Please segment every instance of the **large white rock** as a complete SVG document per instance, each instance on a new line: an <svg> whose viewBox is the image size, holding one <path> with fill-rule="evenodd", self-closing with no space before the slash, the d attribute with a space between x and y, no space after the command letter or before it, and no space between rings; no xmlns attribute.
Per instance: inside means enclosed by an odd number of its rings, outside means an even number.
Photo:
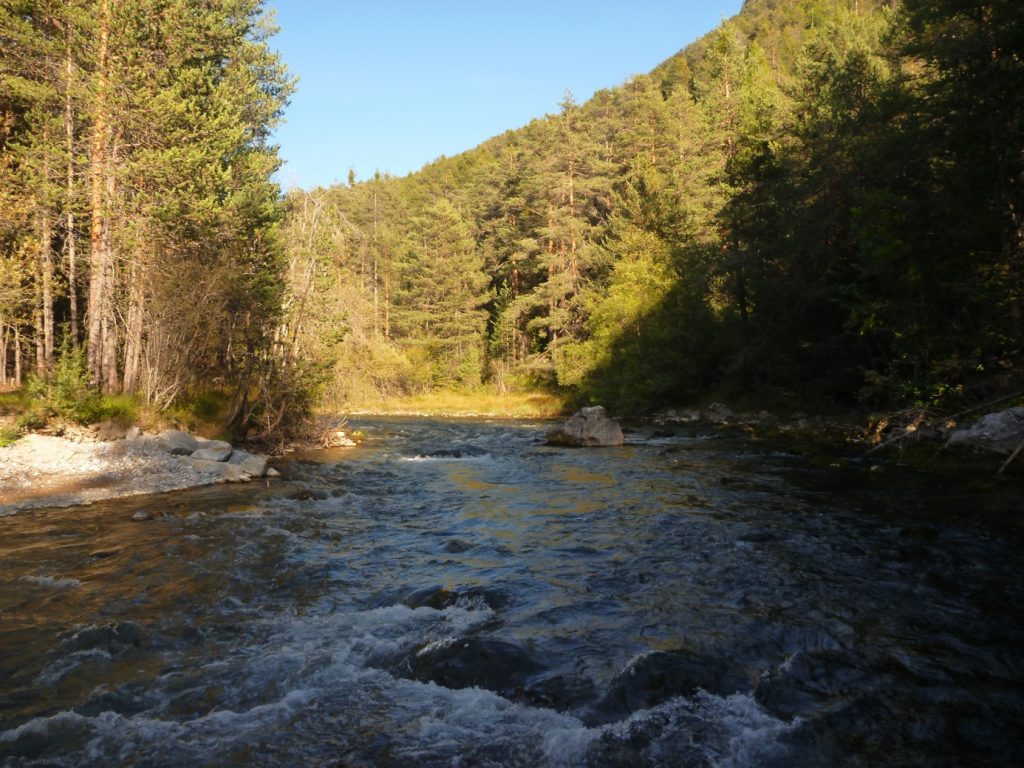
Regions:
<svg viewBox="0 0 1024 768"><path fill-rule="evenodd" d="M572 447L602 447L623 445L624 440L622 430L616 421L606 416L605 410L601 405L582 409L571 417L563 424L547 432L546 441L548 445Z"/></svg>
<svg viewBox="0 0 1024 768"><path fill-rule="evenodd" d="M1004 411L986 415L969 427L953 430L945 444L945 448L950 451L963 454L988 454L1006 456L1013 452L1024 440L1024 407L1016 407Z"/></svg>

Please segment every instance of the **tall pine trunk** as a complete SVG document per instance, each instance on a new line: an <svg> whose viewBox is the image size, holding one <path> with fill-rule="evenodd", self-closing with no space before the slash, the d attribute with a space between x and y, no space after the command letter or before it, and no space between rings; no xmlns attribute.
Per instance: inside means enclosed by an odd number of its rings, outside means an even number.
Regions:
<svg viewBox="0 0 1024 768"><path fill-rule="evenodd" d="M91 211L87 362L94 385L102 387L105 383L104 368L106 357L104 344L109 341L106 307L109 302L108 267L109 256L107 249L109 244L104 195L105 182L109 173L108 145L110 128L109 101L109 72L108 51L111 17L109 0L101 0L96 72L97 82L94 105L93 131L90 152L90 205Z"/></svg>
<svg viewBox="0 0 1024 768"><path fill-rule="evenodd" d="M142 270L138 260L133 262L129 278L129 308L126 329L124 371L123 389L127 392L134 392L139 388L140 380L142 353L142 344L144 309L144 295L142 281Z"/></svg>
<svg viewBox="0 0 1024 768"><path fill-rule="evenodd" d="M42 323L42 372L47 372L52 368L54 353L54 331L53 286L54 272L52 254L52 230L49 212L44 208L41 214L40 233L39 267L41 280L40 297L40 316Z"/></svg>
<svg viewBox="0 0 1024 768"><path fill-rule="evenodd" d="M66 158L66 184L65 195L66 229L65 233L68 259L68 286L71 345L77 350L80 342L79 331L77 284L77 248L74 211L74 118L72 99L73 59L72 44L72 27L68 21L66 31L65 87L64 122Z"/></svg>
<svg viewBox="0 0 1024 768"><path fill-rule="evenodd" d="M4 387L7 385L8 351L8 327L6 322L0 317L0 387Z"/></svg>

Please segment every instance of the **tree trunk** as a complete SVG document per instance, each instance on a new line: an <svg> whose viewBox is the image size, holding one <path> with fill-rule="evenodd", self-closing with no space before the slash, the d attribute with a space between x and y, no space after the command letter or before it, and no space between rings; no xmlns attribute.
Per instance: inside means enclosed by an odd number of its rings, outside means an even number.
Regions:
<svg viewBox="0 0 1024 768"><path fill-rule="evenodd" d="M106 392L112 393L120 391L120 382L117 363L118 331L115 308L116 265L112 250L110 221L108 216L102 239L105 275L104 279L105 291L102 305L101 338L102 357L101 361L102 377L102 389ZM110 148L104 170L105 174L106 201L114 200L115 188L115 180L113 170L117 159L118 143L116 137Z"/></svg>
<svg viewBox="0 0 1024 768"><path fill-rule="evenodd" d="M104 333L105 309L108 300L109 287L106 282L108 276L107 225L105 214L104 183L108 174L107 146L110 120L108 99L109 79L108 49L111 20L109 0L101 0L97 58L95 108L90 154L90 201L91 215L90 238L90 271L88 305L88 331L87 360L92 381L95 386L104 386L103 366L105 359L103 344L108 336Z"/></svg>
<svg viewBox="0 0 1024 768"><path fill-rule="evenodd" d="M23 380L21 346L20 331L16 326L14 332L15 364L15 386L19 388L22 386Z"/></svg>
<svg viewBox="0 0 1024 768"><path fill-rule="evenodd" d="M144 313L144 295L141 278L141 270L136 262L131 271L130 301L126 332L123 388L125 392L134 392L138 389L142 347L142 333Z"/></svg>
<svg viewBox="0 0 1024 768"><path fill-rule="evenodd" d="M71 345L77 350L79 345L79 324L78 317L76 236L74 212L74 132L72 98L73 59L72 52L72 29L68 21L66 32L65 100L64 111L65 146L67 155L65 209L66 213L66 239L68 259L68 284Z"/></svg>
<svg viewBox="0 0 1024 768"><path fill-rule="evenodd" d="M0 388L6 387L7 383L8 351L8 327L5 321L0 318Z"/></svg>
<svg viewBox="0 0 1024 768"><path fill-rule="evenodd" d="M35 274L33 279L35 298L32 315L34 348L35 348L35 375L40 378L45 378L46 374L45 343L44 336L42 272L41 255L37 255Z"/></svg>
<svg viewBox="0 0 1024 768"><path fill-rule="evenodd" d="M42 281L41 290L41 315L43 326L43 365L46 372L52 369L54 354L54 326L53 293L54 266L52 256L52 230L49 212L44 209L41 218L39 263Z"/></svg>

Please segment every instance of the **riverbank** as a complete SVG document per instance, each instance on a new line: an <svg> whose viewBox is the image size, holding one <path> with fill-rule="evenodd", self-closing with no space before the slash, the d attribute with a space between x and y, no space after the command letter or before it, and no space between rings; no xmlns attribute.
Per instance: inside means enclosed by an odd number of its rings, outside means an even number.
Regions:
<svg viewBox="0 0 1024 768"><path fill-rule="evenodd" d="M75 439L31 433L0 450L0 516L30 509L67 507L91 504L98 501L174 491L229 482L246 482L276 474L263 457L236 449L226 443L195 438L183 432L170 430L155 436L134 433L127 439L104 441L79 436Z"/></svg>
<svg viewBox="0 0 1024 768"><path fill-rule="evenodd" d="M344 411L351 416L389 416L474 418L545 419L551 419L566 415L570 407L565 397L542 392L498 394L487 392L438 391L421 395L347 404Z"/></svg>

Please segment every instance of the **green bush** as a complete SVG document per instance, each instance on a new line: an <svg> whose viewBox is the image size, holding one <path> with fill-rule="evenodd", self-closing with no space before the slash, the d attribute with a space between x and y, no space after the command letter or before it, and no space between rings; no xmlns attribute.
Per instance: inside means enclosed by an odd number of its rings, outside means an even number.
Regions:
<svg viewBox="0 0 1024 768"><path fill-rule="evenodd" d="M99 410L99 420L111 419L129 425L139 421L139 402L135 396L127 394L102 395Z"/></svg>
<svg viewBox="0 0 1024 768"><path fill-rule="evenodd" d="M37 409L38 408L34 408L21 414L17 417L16 426L19 431L29 431L45 427L48 414Z"/></svg>
<svg viewBox="0 0 1024 768"><path fill-rule="evenodd" d="M20 431L15 427L8 426L0 428L0 448L6 447L12 444L18 440L20 436Z"/></svg>
<svg viewBox="0 0 1024 768"><path fill-rule="evenodd" d="M31 377L26 384L24 393L31 409L19 416L19 426L25 429L36 429L43 426L50 415L81 424L92 424L108 419L115 419L125 423L137 421L139 408L136 399L130 395L103 395L90 386L88 369L84 349L73 350L66 341L61 347L51 378L47 380Z"/></svg>

